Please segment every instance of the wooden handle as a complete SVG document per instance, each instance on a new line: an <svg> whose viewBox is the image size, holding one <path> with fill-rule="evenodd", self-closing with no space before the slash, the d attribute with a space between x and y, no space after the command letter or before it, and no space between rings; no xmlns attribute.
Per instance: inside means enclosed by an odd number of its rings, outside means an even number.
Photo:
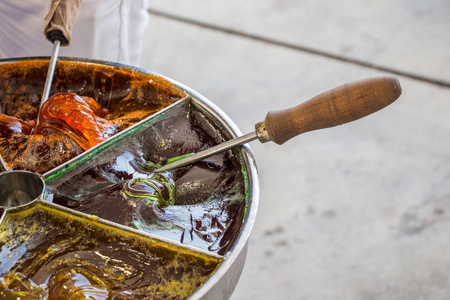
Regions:
<svg viewBox="0 0 450 300"><path fill-rule="evenodd" d="M397 78L388 76L382 77L371 78L345 84L325 92L309 100L294 107L282 110L275 111L271 111L267 114L264 122L267 133L272 141L280 145L292 138L305 132L336 126L356 120L375 112L387 106L395 101L401 95L401 87Z"/></svg>

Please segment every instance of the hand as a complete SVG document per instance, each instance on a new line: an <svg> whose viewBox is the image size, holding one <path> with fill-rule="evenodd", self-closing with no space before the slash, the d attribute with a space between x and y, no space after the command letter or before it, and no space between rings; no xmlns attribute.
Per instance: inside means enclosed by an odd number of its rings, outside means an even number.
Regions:
<svg viewBox="0 0 450 300"><path fill-rule="evenodd" d="M61 41L61 46L67 46L70 44L72 35L71 34L74 25L78 16L80 8L81 0L52 0L52 2L49 13L47 15L44 20L46 24L44 31L44 33L49 40L53 42L57 39Z"/></svg>

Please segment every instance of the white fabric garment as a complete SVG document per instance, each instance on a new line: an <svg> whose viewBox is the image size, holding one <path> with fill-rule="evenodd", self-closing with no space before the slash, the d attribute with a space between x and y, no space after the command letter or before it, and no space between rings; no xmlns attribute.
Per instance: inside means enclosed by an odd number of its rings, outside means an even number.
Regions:
<svg viewBox="0 0 450 300"><path fill-rule="evenodd" d="M138 67L141 51L143 34L148 23L148 15L146 8L145 0L83 0L80 9L80 13L72 32L72 41L70 46L60 48L59 56L89 58L122 63ZM0 0L0 58L11 58L41 56L50 56L52 51L52 44L44 37L44 18L48 13L51 0Z"/></svg>

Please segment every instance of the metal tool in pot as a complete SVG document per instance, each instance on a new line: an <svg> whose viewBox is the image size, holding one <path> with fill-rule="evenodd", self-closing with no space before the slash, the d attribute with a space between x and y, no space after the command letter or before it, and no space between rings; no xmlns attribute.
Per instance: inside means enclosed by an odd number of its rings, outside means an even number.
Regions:
<svg viewBox="0 0 450 300"><path fill-rule="evenodd" d="M39 110L42 107L43 103L47 100L49 96L54 73L60 46L63 41L65 38L61 31L51 31L53 32L48 32L52 35L53 48L50 61L43 92L41 99ZM38 116L39 118L39 113Z"/></svg>
<svg viewBox="0 0 450 300"><path fill-rule="evenodd" d="M79 0L59 0L57 1L53 0L52 4L49 12L45 19L46 25L44 32L47 39L53 43L53 48L43 92L38 112L36 126L39 124L39 113L42 106L49 96L54 73L58 56L60 46L69 45L71 40L71 32L74 24L79 14L80 2Z"/></svg>
<svg viewBox="0 0 450 300"><path fill-rule="evenodd" d="M214 155L257 139L263 143L272 141L280 145L300 134L310 131L341 125L362 118L383 108L394 102L401 95L401 87L397 78L389 76L383 76L353 82L345 84L320 94L313 98L292 108L269 112L266 116L264 121L256 124L254 132L239 137L187 157L165 165L155 170L154 172L162 172L189 165Z"/></svg>
<svg viewBox="0 0 450 300"><path fill-rule="evenodd" d="M43 177L36 173L25 171L18 171L9 171L0 173L0 208L5 209L19 206L27 204L35 200L42 198L45 190L45 183Z"/></svg>

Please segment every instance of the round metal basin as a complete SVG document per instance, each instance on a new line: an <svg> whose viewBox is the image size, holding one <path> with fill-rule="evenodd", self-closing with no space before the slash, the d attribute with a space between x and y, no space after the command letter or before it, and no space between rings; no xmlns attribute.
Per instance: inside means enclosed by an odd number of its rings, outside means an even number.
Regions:
<svg viewBox="0 0 450 300"><path fill-rule="evenodd" d="M30 203L29 210L42 209L87 223L111 228L132 237L152 239L167 245L174 251L198 253L201 257L210 257L219 263L209 278L190 295L188 299L226 299L230 297L238 281L246 260L247 244L256 215L259 195L259 185L256 165L250 148L245 146L214 156L208 160L167 174L178 189L177 199L174 206L160 208L132 199L135 209L125 207L119 202L126 198L118 187L140 174L134 168L137 161L162 162L171 157L201 150L242 134L236 125L213 103L194 90L167 77L134 67L102 61L70 58L59 58L50 95L62 92L71 92L94 98L102 106L118 114L123 107L150 107L157 109L140 120L135 120L93 148L76 155L68 156L57 165L49 167L40 160L35 163L37 170L44 179L46 186L44 196ZM2 113L19 117L35 118L44 85L49 58L35 58L0 60L0 109ZM0 231L16 214L28 209L26 205L19 208L1 207ZM8 169L31 171L27 165L16 163L7 152L2 156ZM9 145L7 141L0 139L1 145ZM106 191L112 195L105 198Z"/></svg>

